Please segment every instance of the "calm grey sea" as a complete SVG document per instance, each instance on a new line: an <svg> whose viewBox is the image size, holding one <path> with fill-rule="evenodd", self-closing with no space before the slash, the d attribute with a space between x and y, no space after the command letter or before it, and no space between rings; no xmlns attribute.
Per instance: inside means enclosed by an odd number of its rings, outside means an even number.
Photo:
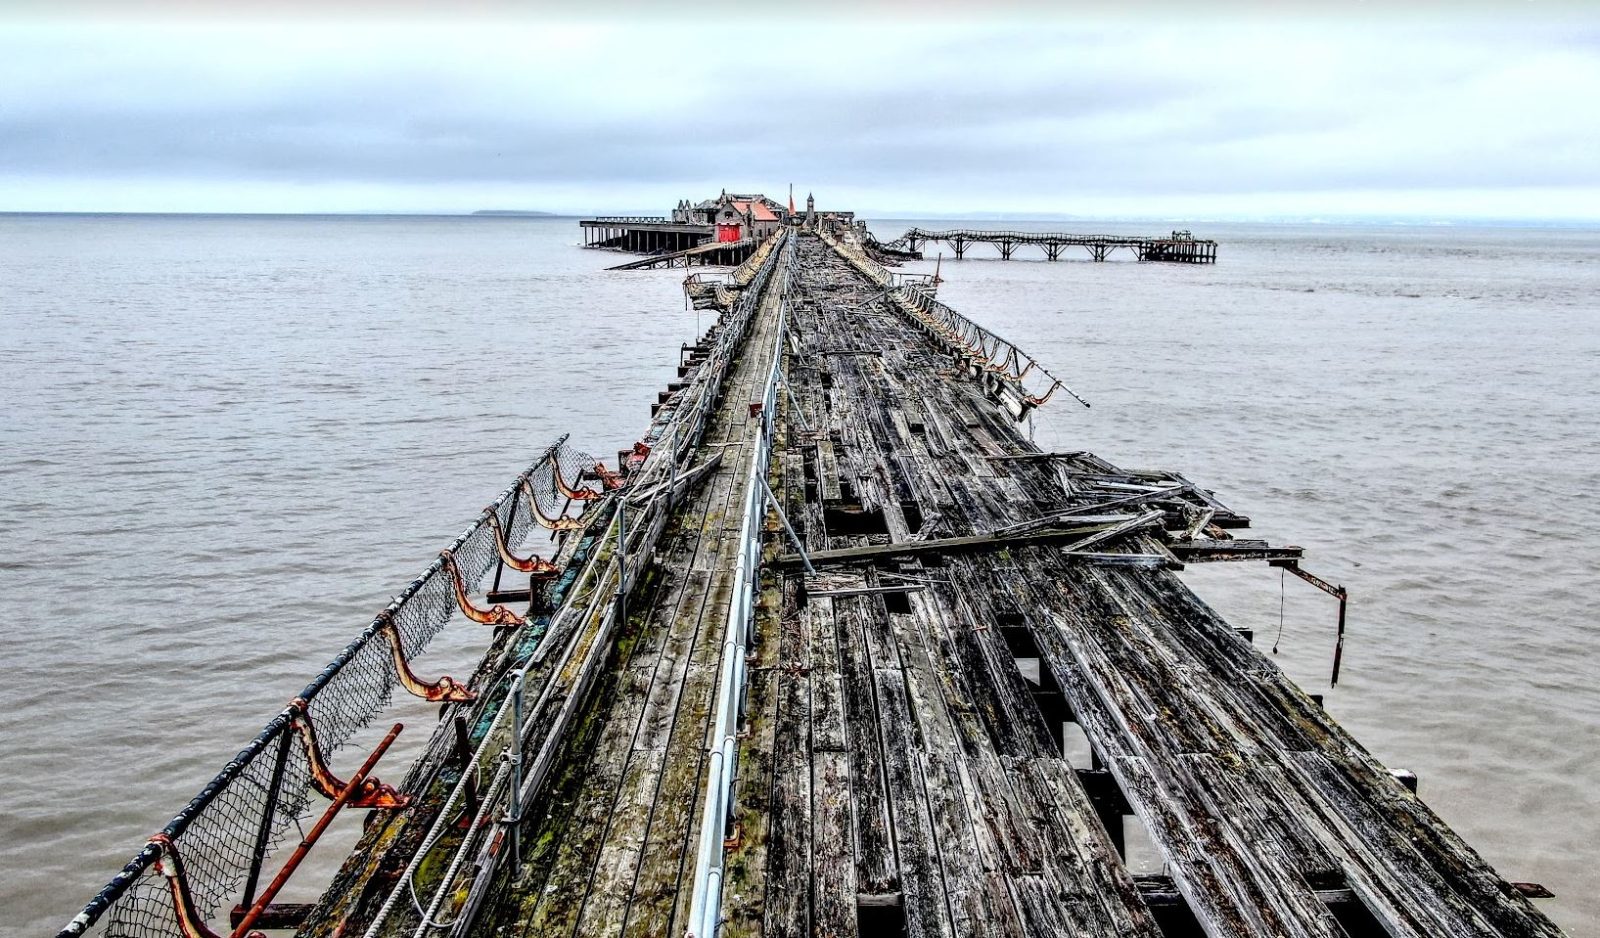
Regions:
<svg viewBox="0 0 1600 938"><path fill-rule="evenodd" d="M0 931L23 936L57 928L548 441L564 431L597 455L632 443L697 324L678 287L682 272L602 273L619 256L582 251L572 220L364 217L0 217L0 791ZM1329 691L1334 601L1263 566L1195 568L1186 577L1217 608L1269 646L1282 623L1279 661L1386 763L1418 772L1423 797L1510 879L1543 881L1560 896L1542 906L1573 935L1600 936L1600 891L1593 872L1600 835L1600 573L1600 232L1567 230L1204 225L1223 245L1215 268L991 258L986 248L943 266L942 299L1027 348L1095 404L1087 411L1059 398L1039 413L1034 433L1046 448L1088 448L1126 466L1179 469L1255 519L1260 535L1308 548L1307 568L1351 588L1350 635L1340 686ZM418 665L424 673L467 670L486 635L456 624ZM389 758L393 775L427 732L429 709L402 705L410 742ZM349 833L321 848L309 878L336 864ZM1151 233L1158 225L1079 225ZM881 221L878 235L892 238L906 223Z"/></svg>

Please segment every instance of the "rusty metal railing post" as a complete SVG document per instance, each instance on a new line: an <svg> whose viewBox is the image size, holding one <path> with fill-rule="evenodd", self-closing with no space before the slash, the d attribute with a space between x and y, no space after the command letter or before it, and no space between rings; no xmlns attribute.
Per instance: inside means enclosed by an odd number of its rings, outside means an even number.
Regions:
<svg viewBox="0 0 1600 938"><path fill-rule="evenodd" d="M1348 597L1348 591L1341 584L1337 589L1336 595L1339 601L1336 635L1336 642L1331 673L1330 686L1336 686L1339 680L1346 629L1346 616Z"/></svg>
<svg viewBox="0 0 1600 938"><path fill-rule="evenodd" d="M254 904L255 896L271 833L272 821L279 800L281 785L294 735L292 728L286 721L279 737L279 742L261 819L258 828L244 889L241 905L248 908Z"/></svg>

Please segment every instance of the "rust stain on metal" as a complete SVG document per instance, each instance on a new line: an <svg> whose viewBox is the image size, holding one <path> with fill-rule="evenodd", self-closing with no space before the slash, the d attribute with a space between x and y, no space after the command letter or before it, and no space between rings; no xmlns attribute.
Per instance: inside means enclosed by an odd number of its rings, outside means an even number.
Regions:
<svg viewBox="0 0 1600 938"><path fill-rule="evenodd" d="M525 624L526 620L503 605L497 604L488 609L480 609L472 603L468 595L464 579L452 551L447 550L440 552L445 569L451 577L458 606L466 617L473 621L498 627L519 627Z"/></svg>
<svg viewBox="0 0 1600 938"><path fill-rule="evenodd" d="M443 675L433 682L424 681L412 671L404 651L398 630L387 611L379 614L379 629L390 645L394 665L399 683L411 694L429 702L470 702L476 699L476 694L447 675Z"/></svg>
<svg viewBox="0 0 1600 938"><path fill-rule="evenodd" d="M301 737L306 753L311 784L319 793L331 800L340 800L352 807L374 809L391 809L405 807L410 801L410 796L399 793L391 786L371 777L355 779L348 783L335 776L327 765L308 711L308 702L303 698L297 698L290 703L294 712L293 725ZM356 794L348 796L347 791L351 784L356 784Z"/></svg>
<svg viewBox="0 0 1600 938"><path fill-rule="evenodd" d="M566 531L580 529L584 523L577 517L560 516L552 517L545 514L539 506L537 497L528 483L525 479L522 483L522 489L534 519L543 528L554 531Z"/></svg>
<svg viewBox="0 0 1600 938"><path fill-rule="evenodd" d="M510 550L503 527L500 523L497 513L492 506L487 510L490 525L494 534L497 550L502 562L512 569L537 576L545 577L557 575L560 568L548 561L536 556L525 558L518 557Z"/></svg>
<svg viewBox="0 0 1600 938"><path fill-rule="evenodd" d="M156 871L166 878L179 931L186 938L223 938L206 925L196 909L181 856L174 841L166 833L158 833L150 838L150 842L159 846L162 852L154 864ZM266 938L261 932L250 932L246 938Z"/></svg>
<svg viewBox="0 0 1600 938"><path fill-rule="evenodd" d="M603 492L587 488L574 487L567 484L562 475L558 461L552 461L551 465L554 482L557 491L567 498L580 501L597 499L602 496Z"/></svg>

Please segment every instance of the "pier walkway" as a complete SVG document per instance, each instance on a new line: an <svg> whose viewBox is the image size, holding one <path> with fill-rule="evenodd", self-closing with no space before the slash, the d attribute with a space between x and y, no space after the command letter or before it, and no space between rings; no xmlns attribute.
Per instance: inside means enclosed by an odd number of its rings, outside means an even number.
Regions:
<svg viewBox="0 0 1600 938"><path fill-rule="evenodd" d="M497 935L548 938L925 938L1098 936L1136 938L1557 938L1559 930L1425 806L1411 778L1380 765L1241 632L1220 618L1176 576L1190 562L1256 560L1299 571L1302 550L1234 536L1250 521L1175 470L1127 470L1087 452L1041 453L1018 421L1067 387L1018 348L871 262L849 232L785 226L706 296L722 310L656 403L645 436L611 469L558 443L528 469L60 933L200 937L272 926L309 938ZM396 731L343 783L324 761L402 687L443 707L422 756L392 788L367 775ZM276 890L344 804L366 809L359 843L315 905L275 904ZM486 634L486 655L467 680L420 680L406 660L459 613ZM266 888L257 890L314 804L313 789L332 803ZM560 538L548 558L523 555L537 530Z"/></svg>
<svg viewBox="0 0 1600 938"><path fill-rule="evenodd" d="M1555 929L1280 671L1161 564L1135 563L1183 541L1183 503L1212 505L1169 474L1129 474L1087 453L1036 459L1038 452L972 381L951 380L949 354L871 280L818 240L801 239L789 373L795 394L778 468L788 512L813 556L855 545L908 543L1014 529L1038 519L1126 513L1149 521L1095 545L1097 558L1058 544L917 554L784 574L762 652L768 683L750 727L740 826L748 873L726 885L733 933L795 935L868 933L868 920L910 935L1556 935ZM1126 831L1138 826L1160 852L1163 876L1134 876L1122 861ZM1130 509L1113 493L1167 491Z"/></svg>
<svg viewBox="0 0 1600 938"><path fill-rule="evenodd" d="M1094 261L1105 261L1119 248L1129 250L1138 260L1200 264L1216 263L1217 245L1215 241L1196 239L1187 231L1175 231L1168 237L1148 237L970 229L934 231L912 227L897 239L882 245L891 251L904 250L919 254L927 243L943 243L949 246L957 259L961 259L976 244L993 245L1002 259L1011 260L1019 248L1028 245L1039 246L1048 261L1058 261L1068 247L1084 247Z"/></svg>
<svg viewBox="0 0 1600 938"><path fill-rule="evenodd" d="M545 803L562 805L561 811L541 811L528 833L533 844L522 877L507 881L485 915L484 929L524 935L596 935L666 936L681 933L691 895L685 885L692 876L712 711L740 544L741 502L762 423L750 413L774 367L780 294L774 286L761 301L757 318L706 433L706 450L721 455L719 467L704 479L669 527L605 676L601 680L581 738L569 742ZM772 282L782 280L781 254Z"/></svg>

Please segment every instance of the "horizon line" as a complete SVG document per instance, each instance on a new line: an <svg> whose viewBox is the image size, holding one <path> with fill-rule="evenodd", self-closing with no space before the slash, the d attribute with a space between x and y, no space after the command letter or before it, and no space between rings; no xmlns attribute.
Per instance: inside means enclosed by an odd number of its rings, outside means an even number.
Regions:
<svg viewBox="0 0 1600 938"><path fill-rule="evenodd" d="M1228 215L1142 213L1114 214L1086 214L984 210L966 212L903 210L899 211L856 211L858 220L946 220L1019 221L1196 222L1226 224L1303 224L1307 225L1374 224L1426 227L1470 226L1477 227L1600 228L1600 218L1571 217L1411 214L1272 213ZM513 219L579 219L603 216L621 211L577 213L557 211L510 209L483 209L450 211L385 209L330 211L168 211L146 210L20 210L0 209L0 217L165 217L352 218L369 217Z"/></svg>

